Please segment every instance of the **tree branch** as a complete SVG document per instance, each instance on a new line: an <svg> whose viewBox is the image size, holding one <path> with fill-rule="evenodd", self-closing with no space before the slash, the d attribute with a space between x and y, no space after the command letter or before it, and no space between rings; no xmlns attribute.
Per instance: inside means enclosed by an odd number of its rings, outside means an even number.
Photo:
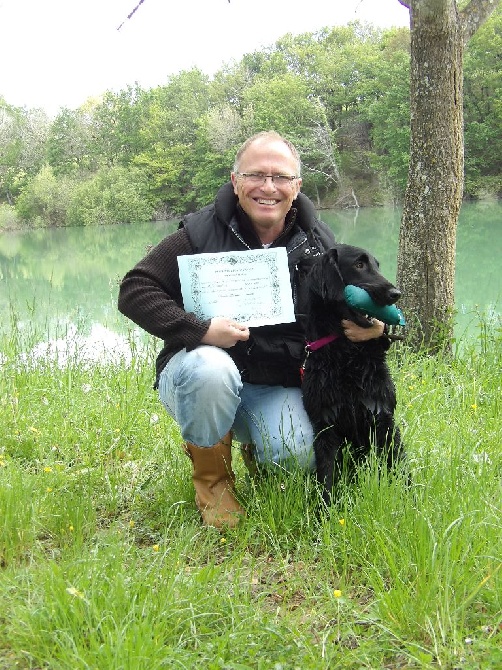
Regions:
<svg viewBox="0 0 502 670"><path fill-rule="evenodd" d="M490 16L495 10L500 3L500 0L471 0L467 6L459 13L462 21L464 45L466 44L478 29Z"/></svg>
<svg viewBox="0 0 502 670"><path fill-rule="evenodd" d="M137 10L139 7L144 1L145 0L139 0L138 4L137 4L131 12L127 15L127 19L131 19L131 18ZM118 26L117 31L118 31L121 29L125 22L125 20Z"/></svg>

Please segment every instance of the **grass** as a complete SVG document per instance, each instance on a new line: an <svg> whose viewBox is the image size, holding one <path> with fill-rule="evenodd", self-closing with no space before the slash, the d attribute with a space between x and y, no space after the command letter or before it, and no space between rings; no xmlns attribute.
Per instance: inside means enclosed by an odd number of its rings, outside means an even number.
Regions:
<svg viewBox="0 0 502 670"><path fill-rule="evenodd" d="M399 668L492 669L502 667L501 373L502 331L482 324L479 343L467 343L455 355L432 358L395 346L390 359L398 389L399 418L414 474L410 490L399 477L378 476L375 463L360 471L357 483L342 490L339 501L329 509L322 509L315 481L299 471L255 482L249 479L236 449L237 492L249 515L240 528L224 533L202 527L193 500L189 460L182 454L179 431L162 409L152 386L154 347L122 363L83 363L73 347L63 368L44 358L34 365L20 355L33 347L40 335L12 330L0 337L1 364L0 525L0 668L130 670L172 668L305 670Z"/></svg>

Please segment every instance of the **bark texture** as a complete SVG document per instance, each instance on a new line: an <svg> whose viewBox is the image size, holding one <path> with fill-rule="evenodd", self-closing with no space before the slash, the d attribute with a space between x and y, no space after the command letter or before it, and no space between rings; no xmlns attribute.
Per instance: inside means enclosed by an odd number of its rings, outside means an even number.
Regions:
<svg viewBox="0 0 502 670"><path fill-rule="evenodd" d="M409 173L400 232L398 259L398 284L403 293L402 304L410 325L410 342L414 347L423 344L435 350L451 337L451 318L454 302L455 250L457 224L463 190L463 125L462 102L463 40L461 23L454 0L412 0L410 4L411 36L411 60L410 83L411 107L411 136Z"/></svg>

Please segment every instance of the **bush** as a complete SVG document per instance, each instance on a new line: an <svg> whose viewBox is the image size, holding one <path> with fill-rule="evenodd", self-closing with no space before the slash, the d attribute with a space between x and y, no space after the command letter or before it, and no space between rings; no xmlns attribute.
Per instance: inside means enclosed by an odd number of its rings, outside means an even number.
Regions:
<svg viewBox="0 0 502 670"><path fill-rule="evenodd" d="M18 215L14 207L10 205L4 203L0 203L0 230L12 230L16 229L20 227L20 223Z"/></svg>
<svg viewBox="0 0 502 670"><path fill-rule="evenodd" d="M467 175L465 180L464 193L464 197L475 200L493 197L502 198L502 176L484 176L470 177Z"/></svg>
<svg viewBox="0 0 502 670"><path fill-rule="evenodd" d="M39 227L48 226L62 226L67 225L67 212L72 197L73 183L67 178L57 178L50 166L45 165L25 188L16 202L16 209L21 218L32 225Z"/></svg>
<svg viewBox="0 0 502 670"><path fill-rule="evenodd" d="M88 180L78 185L72 199L71 207L68 212L68 225L90 225L126 223L151 220L154 211L144 195L146 188L146 180L140 171L117 166L110 168L102 168Z"/></svg>

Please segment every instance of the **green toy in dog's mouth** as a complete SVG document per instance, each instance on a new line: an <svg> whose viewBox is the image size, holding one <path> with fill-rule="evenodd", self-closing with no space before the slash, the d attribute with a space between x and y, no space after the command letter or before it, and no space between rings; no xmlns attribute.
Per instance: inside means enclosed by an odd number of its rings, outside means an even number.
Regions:
<svg viewBox="0 0 502 670"><path fill-rule="evenodd" d="M366 290L354 285L348 285L344 288L345 299L349 306L371 317L374 317L389 325L394 325L405 326L406 324L404 316L401 310L394 305L380 306L374 302Z"/></svg>

